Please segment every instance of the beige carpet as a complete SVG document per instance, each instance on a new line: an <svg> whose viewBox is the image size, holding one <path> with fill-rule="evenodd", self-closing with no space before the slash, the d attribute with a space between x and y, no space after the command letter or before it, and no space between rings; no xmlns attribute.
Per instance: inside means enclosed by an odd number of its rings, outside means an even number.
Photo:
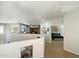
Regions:
<svg viewBox="0 0 79 59"><path fill-rule="evenodd" d="M46 43L45 48L45 58L78 58L79 56L71 53L63 50L63 41L61 40L56 39L54 40L53 40L51 44Z"/></svg>

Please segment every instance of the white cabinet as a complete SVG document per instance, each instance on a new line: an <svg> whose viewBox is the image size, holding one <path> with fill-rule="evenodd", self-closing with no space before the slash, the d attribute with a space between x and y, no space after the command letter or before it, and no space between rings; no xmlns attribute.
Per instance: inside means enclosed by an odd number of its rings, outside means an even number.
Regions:
<svg viewBox="0 0 79 59"><path fill-rule="evenodd" d="M14 33L20 33L20 24L8 24L8 28L9 32Z"/></svg>

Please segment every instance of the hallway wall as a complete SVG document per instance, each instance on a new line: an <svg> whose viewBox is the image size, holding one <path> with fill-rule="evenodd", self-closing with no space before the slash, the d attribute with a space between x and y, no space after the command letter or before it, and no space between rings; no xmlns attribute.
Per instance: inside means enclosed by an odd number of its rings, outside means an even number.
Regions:
<svg viewBox="0 0 79 59"><path fill-rule="evenodd" d="M78 48L79 42L79 10L76 10L74 11L64 15L64 38L65 36L64 41L64 50L74 53L79 55L79 46Z"/></svg>

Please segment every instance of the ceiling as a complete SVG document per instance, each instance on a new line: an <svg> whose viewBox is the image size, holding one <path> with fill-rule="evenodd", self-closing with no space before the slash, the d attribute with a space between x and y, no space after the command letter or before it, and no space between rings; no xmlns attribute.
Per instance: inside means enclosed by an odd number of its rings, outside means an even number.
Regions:
<svg viewBox="0 0 79 59"><path fill-rule="evenodd" d="M1 15L3 19L3 17L11 18L9 17L14 18L18 18L22 17L26 19L28 19L28 22L30 19L30 23L32 21L33 22L38 21L36 22L40 22L44 19L45 20L53 19L55 17L62 16L64 14L77 9L79 8L79 2L75 1L77 2L73 1L72 2L70 1L16 1L14 2L10 1L12 2L6 1L8 2L0 2L0 9L1 7L2 11L0 11L0 17Z"/></svg>

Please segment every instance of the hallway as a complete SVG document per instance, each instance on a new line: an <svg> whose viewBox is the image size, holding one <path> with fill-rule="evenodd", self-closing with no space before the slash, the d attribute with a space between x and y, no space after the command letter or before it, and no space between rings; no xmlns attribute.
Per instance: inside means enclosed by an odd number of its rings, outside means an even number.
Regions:
<svg viewBox="0 0 79 59"><path fill-rule="evenodd" d="M47 44L46 42L45 51L45 58L78 58L79 56L76 55L71 53L64 50L63 49L63 41L61 40L56 39L54 40L53 40L51 44Z"/></svg>

